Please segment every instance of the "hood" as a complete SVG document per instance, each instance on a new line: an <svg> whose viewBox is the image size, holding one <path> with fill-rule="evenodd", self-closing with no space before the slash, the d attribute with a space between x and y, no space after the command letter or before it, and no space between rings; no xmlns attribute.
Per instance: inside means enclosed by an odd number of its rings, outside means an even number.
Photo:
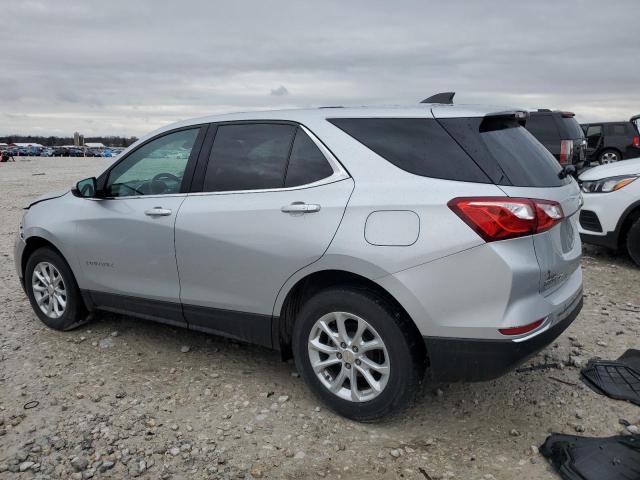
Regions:
<svg viewBox="0 0 640 480"><path fill-rule="evenodd" d="M48 200L61 197L71 190L65 189L67 190L61 190L47 193L40 196L35 199L25 206L24 208L27 209L38 203Z"/></svg>
<svg viewBox="0 0 640 480"><path fill-rule="evenodd" d="M640 158L625 160L609 164L598 166L587 170L579 176L580 180L586 181L597 180L605 178L626 175L640 175Z"/></svg>

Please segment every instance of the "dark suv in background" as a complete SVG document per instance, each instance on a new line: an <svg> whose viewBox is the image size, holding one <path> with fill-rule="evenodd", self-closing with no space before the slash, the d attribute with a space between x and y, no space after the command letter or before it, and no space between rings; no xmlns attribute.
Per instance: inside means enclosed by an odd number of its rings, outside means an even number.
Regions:
<svg viewBox="0 0 640 480"><path fill-rule="evenodd" d="M578 169L582 168L587 159L586 144L584 133L575 118L575 114L571 112L559 111L554 111L547 109L539 109L530 112L525 127L531 134L551 152L561 165L575 165Z"/></svg>
<svg viewBox="0 0 640 480"><path fill-rule="evenodd" d="M634 116L629 121L613 122L603 122L584 124L581 125L587 139L587 149L588 159L592 162L596 162L600 164L604 164L616 162L625 159L640 157L640 135L638 131L638 123L640 116Z"/></svg>

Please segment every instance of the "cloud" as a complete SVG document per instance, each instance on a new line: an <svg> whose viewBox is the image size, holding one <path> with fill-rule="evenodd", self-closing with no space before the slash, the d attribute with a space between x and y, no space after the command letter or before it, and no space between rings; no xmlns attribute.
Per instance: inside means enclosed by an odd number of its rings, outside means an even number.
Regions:
<svg viewBox="0 0 640 480"><path fill-rule="evenodd" d="M0 34L0 133L71 133L140 135L175 120L222 112L328 105L413 104L438 91L457 91L456 103L483 103L574 110L580 121L624 119L640 112L640 50L637 46L637 20L629 12L637 11L637 0L621 0L604 4L601 0L539 0L532 2L497 0L486 2L400 0L391 3L383 0L327 0L320 5L311 2L206 0L150 0L101 2L97 0L26 0L3 5L4 22ZM605 31L594 24L616 26Z"/></svg>
<svg viewBox="0 0 640 480"><path fill-rule="evenodd" d="M285 86L281 85L279 87L275 89L271 89L270 94L273 96L282 96L289 95L289 91L288 90Z"/></svg>

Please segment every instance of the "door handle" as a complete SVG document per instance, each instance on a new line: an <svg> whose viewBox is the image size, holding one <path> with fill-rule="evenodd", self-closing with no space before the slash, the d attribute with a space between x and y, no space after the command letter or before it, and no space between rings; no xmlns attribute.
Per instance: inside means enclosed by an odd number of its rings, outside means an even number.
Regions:
<svg viewBox="0 0 640 480"><path fill-rule="evenodd" d="M317 204L307 204L303 202L294 202L287 206L283 206L281 209L282 212L287 213L297 214L312 213L320 211L321 206Z"/></svg>
<svg viewBox="0 0 640 480"><path fill-rule="evenodd" d="M167 209L165 209L161 207L154 207L154 208L144 211L145 215L154 217L155 216L167 216L171 215L172 211L173 210Z"/></svg>

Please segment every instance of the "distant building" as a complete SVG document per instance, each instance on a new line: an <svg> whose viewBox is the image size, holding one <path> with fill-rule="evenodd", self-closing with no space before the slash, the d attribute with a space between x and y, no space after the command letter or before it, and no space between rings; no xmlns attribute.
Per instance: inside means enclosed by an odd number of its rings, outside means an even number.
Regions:
<svg viewBox="0 0 640 480"><path fill-rule="evenodd" d="M103 143L97 142L86 142L84 145L85 147L90 148L105 148L105 146Z"/></svg>

